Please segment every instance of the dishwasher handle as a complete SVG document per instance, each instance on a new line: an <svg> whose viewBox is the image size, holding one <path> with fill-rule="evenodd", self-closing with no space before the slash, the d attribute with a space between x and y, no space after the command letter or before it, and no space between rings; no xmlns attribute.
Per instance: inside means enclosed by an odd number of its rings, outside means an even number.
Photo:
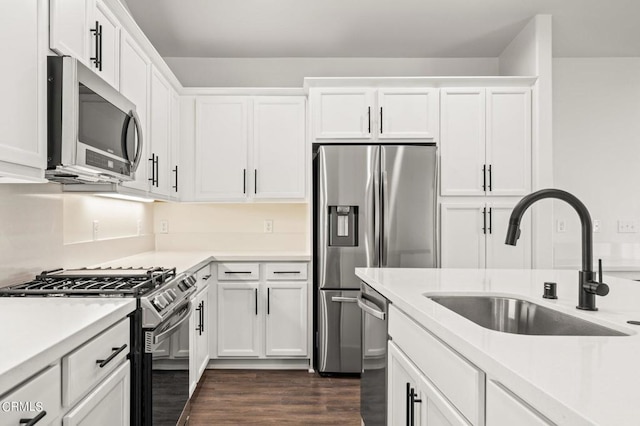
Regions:
<svg viewBox="0 0 640 426"><path fill-rule="evenodd" d="M386 313L382 311L378 310L375 309L369 306L365 303L365 298L363 298L362 294L361 294L357 296L357 303L360 308L360 309L369 314L380 320L385 321L386 319Z"/></svg>

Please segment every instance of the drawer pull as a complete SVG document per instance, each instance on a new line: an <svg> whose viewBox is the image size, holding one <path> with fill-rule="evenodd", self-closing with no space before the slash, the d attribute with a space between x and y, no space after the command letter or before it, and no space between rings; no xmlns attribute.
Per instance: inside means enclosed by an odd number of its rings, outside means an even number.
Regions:
<svg viewBox="0 0 640 426"><path fill-rule="evenodd" d="M104 367L120 353L126 349L127 345L128 344L123 344L121 347L117 348L111 348L114 352L107 358L103 360L96 360L96 363L99 364L99 367L102 368Z"/></svg>
<svg viewBox="0 0 640 426"><path fill-rule="evenodd" d="M206 281L211 278L211 277L210 273L209 275L206 275L201 278L203 279L201 280Z"/></svg>
<svg viewBox="0 0 640 426"><path fill-rule="evenodd" d="M248 274L253 273L250 271L225 271L225 274Z"/></svg>
<svg viewBox="0 0 640 426"><path fill-rule="evenodd" d="M275 271L272 273L277 274L300 274L300 271Z"/></svg>
<svg viewBox="0 0 640 426"><path fill-rule="evenodd" d="M39 421L47 415L46 411L42 411L35 417L31 419L20 419L19 422L21 424L26 424L26 426L32 426L39 422Z"/></svg>

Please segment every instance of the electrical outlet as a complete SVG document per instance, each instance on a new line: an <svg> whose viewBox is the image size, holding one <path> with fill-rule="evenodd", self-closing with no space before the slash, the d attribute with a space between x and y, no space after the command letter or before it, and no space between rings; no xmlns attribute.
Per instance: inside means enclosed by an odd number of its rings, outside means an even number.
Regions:
<svg viewBox="0 0 640 426"><path fill-rule="evenodd" d="M618 233L634 233L638 232L638 228L637 224L635 220L618 220Z"/></svg>
<svg viewBox="0 0 640 426"><path fill-rule="evenodd" d="M168 233L168 221L164 220L161 220L160 223L160 233Z"/></svg>
<svg viewBox="0 0 640 426"><path fill-rule="evenodd" d="M595 233L599 233L600 231L600 220L596 219L594 219L593 222L593 232Z"/></svg>
<svg viewBox="0 0 640 426"><path fill-rule="evenodd" d="M265 220L264 223L264 233L273 233L273 221L271 220Z"/></svg>
<svg viewBox="0 0 640 426"><path fill-rule="evenodd" d="M558 220L557 223L557 232L560 233L564 233L566 230L566 222L563 220Z"/></svg>
<svg viewBox="0 0 640 426"><path fill-rule="evenodd" d="M92 225L93 241L98 240L99 230L99 221L97 220L93 220Z"/></svg>
<svg viewBox="0 0 640 426"><path fill-rule="evenodd" d="M140 236L142 235L142 221L143 220L139 219L137 221L137 235Z"/></svg>

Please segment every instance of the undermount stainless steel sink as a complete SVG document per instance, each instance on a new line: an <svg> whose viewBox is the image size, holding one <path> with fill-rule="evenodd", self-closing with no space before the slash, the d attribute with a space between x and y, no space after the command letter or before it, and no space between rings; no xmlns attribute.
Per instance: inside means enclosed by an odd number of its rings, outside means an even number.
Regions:
<svg viewBox="0 0 640 426"><path fill-rule="evenodd" d="M425 294L426 297L471 321L485 328L506 333L529 335L597 336L627 336L628 334L541 306L537 304L516 298L489 296L445 295L433 295Z"/></svg>

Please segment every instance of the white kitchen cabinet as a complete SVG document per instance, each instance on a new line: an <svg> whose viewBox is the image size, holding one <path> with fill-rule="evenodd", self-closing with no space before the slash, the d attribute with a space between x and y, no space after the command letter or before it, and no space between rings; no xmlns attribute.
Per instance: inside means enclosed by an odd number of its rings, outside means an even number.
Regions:
<svg viewBox="0 0 640 426"><path fill-rule="evenodd" d="M309 95L313 103L314 139L318 141L337 139L361 139L368 140L372 139L373 131L372 114L375 114L374 107L374 90L367 88L339 88L337 89L326 89L312 90Z"/></svg>
<svg viewBox="0 0 640 426"><path fill-rule="evenodd" d="M439 90L432 88L395 88L391 89L378 89L378 139L384 140L389 139L406 139L437 140L439 135Z"/></svg>
<svg viewBox="0 0 640 426"><path fill-rule="evenodd" d="M259 282L225 282L217 284L217 355L221 357L258 357L261 352L261 312L262 308L259 304Z"/></svg>
<svg viewBox="0 0 640 426"><path fill-rule="evenodd" d="M90 49L89 44L95 41L98 37L95 30L95 21L91 21L94 12L95 4L95 0L50 0L50 9L49 13L50 17L50 48L61 55L65 55L72 56L86 65L90 67L89 54Z"/></svg>
<svg viewBox="0 0 640 426"><path fill-rule="evenodd" d="M248 149L249 127L248 119L249 113L249 98L239 96L213 96L198 98L196 102L196 140L195 173L196 177L195 196L197 200L233 200L238 201L246 199L249 190Z"/></svg>
<svg viewBox="0 0 640 426"><path fill-rule="evenodd" d="M209 299L208 301L209 290L207 286L195 297L194 304L194 320L196 325L191 327L194 344L194 350L192 355L194 356L194 369L195 377L199 380L208 364L209 360Z"/></svg>
<svg viewBox="0 0 640 426"><path fill-rule="evenodd" d="M62 426L122 426L129 425L130 421L130 362L125 362L119 367L102 382L81 401L68 413L63 418Z"/></svg>
<svg viewBox="0 0 640 426"><path fill-rule="evenodd" d="M96 0L93 16L88 20L93 23L95 29L96 22L99 27L100 35L97 43L93 42L96 37L92 38L89 48L89 58L99 58L99 65L96 65L94 61L90 61L89 67L115 88L119 89L119 83L120 39L120 23L102 0ZM96 54L96 47L99 47L99 55Z"/></svg>
<svg viewBox="0 0 640 426"><path fill-rule="evenodd" d="M266 282L267 299L265 341L265 352L266 356L280 357L285 356L307 356L307 289L308 285L307 281L299 282L279 282Z"/></svg>
<svg viewBox="0 0 640 426"><path fill-rule="evenodd" d="M304 198L306 185L305 128L305 108L306 100L302 97L265 97L253 98L253 193L251 197L265 199Z"/></svg>
<svg viewBox="0 0 640 426"><path fill-rule="evenodd" d="M446 426L453 425L466 426L470 424L457 410L433 385L393 342L389 342L388 349L389 353L388 362L388 385L387 389L388 395L388 424L395 425L407 424L425 426Z"/></svg>
<svg viewBox="0 0 640 426"><path fill-rule="evenodd" d="M486 394L486 426L510 426L514 425L523 426L547 426L553 424L536 411L524 403L507 389L492 380L488 380Z"/></svg>
<svg viewBox="0 0 640 426"><path fill-rule="evenodd" d="M313 138L315 142L325 142L345 140L360 140L364 142L379 140L415 140L437 142L439 135L439 88L384 88L378 89L366 88L333 88L311 89L310 100L312 106Z"/></svg>
<svg viewBox="0 0 640 426"><path fill-rule="evenodd" d="M0 99L0 181L13 178L21 180L43 181L46 164L46 140L47 110L46 99L47 93L46 80L46 36L43 32L46 8L42 0L3 0L3 9L11 13L0 13L0 36L5 42L0 45L0 54L5 60L5 66L0 68L0 81L2 81L2 95Z"/></svg>
<svg viewBox="0 0 640 426"><path fill-rule="evenodd" d="M150 183L148 179L151 170L149 145L150 145L149 125L150 81L151 62L142 50L126 32L122 30L121 35L120 62L120 92L136 105L136 111L139 117L142 128L143 152L133 181L123 183L122 186L148 192Z"/></svg>
<svg viewBox="0 0 640 426"><path fill-rule="evenodd" d="M509 246L504 243L509 218L515 203L455 202L443 202L441 206L441 268L488 268L529 269L531 265L531 233L530 218L527 214L523 219L521 225L521 236L516 246Z"/></svg>
<svg viewBox="0 0 640 426"><path fill-rule="evenodd" d="M531 187L531 88L469 88L441 89L441 196L516 196L528 194Z"/></svg>
<svg viewBox="0 0 640 426"><path fill-rule="evenodd" d="M150 121L150 129L148 141L149 145L150 160L148 165L151 171L149 177L150 181L150 192L168 197L169 196L172 179L170 156L171 152L171 98L172 90L169 84L163 76L153 66L151 76Z"/></svg>

